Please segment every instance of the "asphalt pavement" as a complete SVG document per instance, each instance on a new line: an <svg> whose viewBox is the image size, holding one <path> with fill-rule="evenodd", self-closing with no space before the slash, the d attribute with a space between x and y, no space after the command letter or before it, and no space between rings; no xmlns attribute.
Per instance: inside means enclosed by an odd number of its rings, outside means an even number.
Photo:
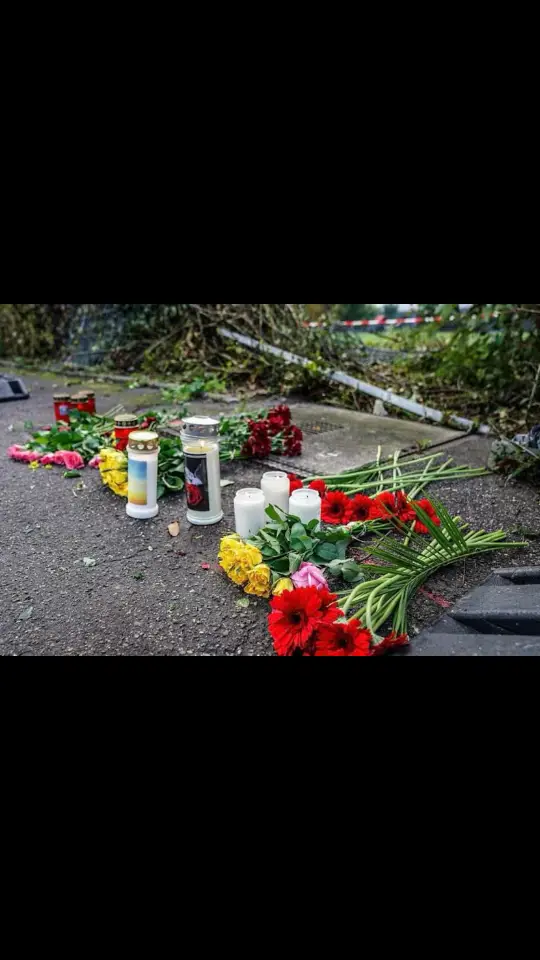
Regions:
<svg viewBox="0 0 540 960"><path fill-rule="evenodd" d="M32 470L6 458L7 446L25 441L24 420L41 425L51 422L53 392L61 383L35 377L26 381L33 394L29 401L0 404L0 656L271 656L272 646L267 631L268 602L251 599L247 610L237 604L243 595L224 576L216 563L220 538L234 528L233 503L237 487L259 485L263 466L245 462L224 466L224 476L234 481L223 492L225 519L218 527L194 528L187 523L184 496L163 500L159 517L146 523L128 519L124 502L103 487L98 471L83 470L84 489L78 489L78 481L64 479L60 468ZM509 485L500 477L492 476L472 481L439 485L434 491L453 513L458 513L474 525L492 529L502 526L540 535L539 492L524 485ZM529 565L540 562L540 541L534 540L528 549L485 558L443 572L429 587L434 598L422 594L411 610L411 636L441 616L440 599L451 603L488 577L493 566ZM489 444L477 437L445 446L459 462L485 463ZM103 411L119 401L134 409L142 395L135 391L115 392L104 386L97 402ZM181 535L173 541L168 532L170 522L180 520Z"/></svg>

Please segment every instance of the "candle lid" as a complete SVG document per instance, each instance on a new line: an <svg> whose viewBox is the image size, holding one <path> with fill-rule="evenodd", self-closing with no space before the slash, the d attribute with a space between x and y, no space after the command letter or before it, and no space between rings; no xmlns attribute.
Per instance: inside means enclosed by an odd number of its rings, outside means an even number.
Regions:
<svg viewBox="0 0 540 960"><path fill-rule="evenodd" d="M317 490L306 488L293 491L291 495L291 499L302 497L309 499L314 499L316 498L321 499L319 492Z"/></svg>
<svg viewBox="0 0 540 960"><path fill-rule="evenodd" d="M159 436L157 433L146 431L137 431L130 434L129 439L129 449L135 452L143 454L148 453L154 453L159 451Z"/></svg>
<svg viewBox="0 0 540 960"><path fill-rule="evenodd" d="M134 414L124 413L125 414L120 414L115 417L115 425L120 428L138 427L138 418Z"/></svg>
<svg viewBox="0 0 540 960"><path fill-rule="evenodd" d="M276 479L282 480L283 479L287 480L289 479L287 474L283 472L277 471L272 471L264 474L263 476L263 480Z"/></svg>
<svg viewBox="0 0 540 960"><path fill-rule="evenodd" d="M238 491L236 495L236 499L240 500L251 501L256 502L265 501L264 493L260 489L256 488L245 488Z"/></svg>
<svg viewBox="0 0 540 960"><path fill-rule="evenodd" d="M209 417L195 417L184 418L181 433L187 437L202 439L218 439L219 431L220 421Z"/></svg>
<svg viewBox="0 0 540 960"><path fill-rule="evenodd" d="M56 393L53 397L54 401L68 401L71 399L71 395L68 393Z"/></svg>

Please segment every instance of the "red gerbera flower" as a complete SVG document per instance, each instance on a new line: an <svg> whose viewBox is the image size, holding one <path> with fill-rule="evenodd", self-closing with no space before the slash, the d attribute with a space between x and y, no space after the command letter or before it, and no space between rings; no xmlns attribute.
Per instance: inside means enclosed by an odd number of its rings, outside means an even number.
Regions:
<svg viewBox="0 0 540 960"><path fill-rule="evenodd" d="M414 512L409 501L402 491L395 493L385 492L375 497L372 501L371 519L398 520L405 522L411 521L415 516Z"/></svg>
<svg viewBox="0 0 540 960"><path fill-rule="evenodd" d="M371 653L371 632L363 629L361 623L357 620L352 620L347 623L322 623L319 627L315 644L315 657L369 657Z"/></svg>
<svg viewBox="0 0 540 960"><path fill-rule="evenodd" d="M273 418L278 419L282 421L284 428L290 425L292 420L292 416L291 411L289 407L285 405L280 405L270 410L269 415L269 419Z"/></svg>
<svg viewBox="0 0 540 960"><path fill-rule="evenodd" d="M407 634L398 635L394 630L379 644L371 648L371 656L379 656L383 655L389 651L395 649L409 645L410 641Z"/></svg>
<svg viewBox="0 0 540 960"><path fill-rule="evenodd" d="M435 509L429 500L423 499L415 503L415 505L421 508L428 516L436 526L441 526L441 520L437 515ZM420 534L429 535L430 532L426 525L422 523L422 522L412 510L413 518L416 522L415 531Z"/></svg>
<svg viewBox="0 0 540 960"><path fill-rule="evenodd" d="M328 492L322 504L322 520L328 524L339 525L347 522L347 517L350 504L349 498L341 491L335 491L333 492Z"/></svg>
<svg viewBox="0 0 540 960"><path fill-rule="evenodd" d="M370 497L361 494L356 496L350 501L347 517L347 522L362 522L364 523L371 519L372 513L373 502Z"/></svg>
<svg viewBox="0 0 540 960"><path fill-rule="evenodd" d="M326 587L318 590L321 607L321 617L324 622L332 623L344 617L344 613L335 605L338 598L336 594L332 594Z"/></svg>
<svg viewBox="0 0 540 960"><path fill-rule="evenodd" d="M312 489L317 490L322 498L324 498L326 493L327 489L325 482L321 480L316 480L309 484L309 488Z"/></svg>
<svg viewBox="0 0 540 960"><path fill-rule="evenodd" d="M294 474L288 474L288 478L290 482L290 496L296 490L303 489L303 482Z"/></svg>
<svg viewBox="0 0 540 960"><path fill-rule="evenodd" d="M304 652L308 650L321 620L321 602L320 591L315 587L309 587L286 592L271 601L272 612L269 617L269 625L270 633L274 642L274 647L279 656L292 656L298 652Z"/></svg>

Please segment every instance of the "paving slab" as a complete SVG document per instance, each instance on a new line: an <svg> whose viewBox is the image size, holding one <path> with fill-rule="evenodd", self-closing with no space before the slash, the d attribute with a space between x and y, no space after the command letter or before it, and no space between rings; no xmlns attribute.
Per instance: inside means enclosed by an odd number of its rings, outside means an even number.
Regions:
<svg viewBox="0 0 540 960"><path fill-rule="evenodd" d="M322 475L334 474L356 466L361 466L376 459L379 445L385 457L391 455L397 450L407 451L429 448L460 438L462 434L449 428L403 419L376 416L364 413L325 405L305 403L290 403L294 421L304 432L303 455L295 458L292 467L290 458L271 457L269 462L279 468L287 468L305 476L317 474ZM221 410L219 404L194 403L190 404L192 413L195 409L205 414L232 411ZM252 410L268 404L267 400L249 405Z"/></svg>

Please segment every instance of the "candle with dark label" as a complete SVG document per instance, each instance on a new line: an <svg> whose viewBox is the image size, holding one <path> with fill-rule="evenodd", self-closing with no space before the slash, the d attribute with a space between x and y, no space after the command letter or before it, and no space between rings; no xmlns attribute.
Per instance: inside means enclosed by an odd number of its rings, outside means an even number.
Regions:
<svg viewBox="0 0 540 960"><path fill-rule="evenodd" d="M221 497L221 473L218 432L219 421L204 417L193 417L185 420L182 429L182 438L185 466L186 495L188 510L187 518L189 522L195 525L210 525L220 522L223 517Z"/></svg>

